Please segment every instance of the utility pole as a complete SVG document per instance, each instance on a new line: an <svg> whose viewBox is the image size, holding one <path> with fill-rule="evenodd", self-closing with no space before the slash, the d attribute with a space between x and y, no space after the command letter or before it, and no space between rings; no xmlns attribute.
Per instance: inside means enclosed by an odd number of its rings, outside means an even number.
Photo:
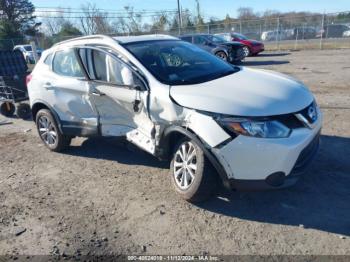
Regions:
<svg viewBox="0 0 350 262"><path fill-rule="evenodd" d="M324 25L325 21L325 11L322 16L321 26L321 30L320 43L320 48L322 51L323 47L323 34L326 38L327 37L326 32Z"/></svg>
<svg viewBox="0 0 350 262"><path fill-rule="evenodd" d="M178 22L179 28L179 35L181 35L182 22L182 18L180 4L180 0L177 0L178 12L178 16L179 24Z"/></svg>
<svg viewBox="0 0 350 262"><path fill-rule="evenodd" d="M277 24L276 39L276 49L278 49L279 51L280 46L279 48L280 34L280 17L278 16L277 20Z"/></svg>

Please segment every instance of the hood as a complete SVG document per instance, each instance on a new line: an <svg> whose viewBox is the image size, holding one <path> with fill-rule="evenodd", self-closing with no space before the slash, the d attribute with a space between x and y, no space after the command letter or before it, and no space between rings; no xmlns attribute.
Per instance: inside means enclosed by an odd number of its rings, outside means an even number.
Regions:
<svg viewBox="0 0 350 262"><path fill-rule="evenodd" d="M262 45L263 43L259 41L253 40L248 40L251 44L256 45Z"/></svg>
<svg viewBox="0 0 350 262"><path fill-rule="evenodd" d="M172 86L170 90L171 97L179 104L185 107L216 113L225 114L236 116L267 116L278 115L297 112L303 109L310 104L311 104L314 98L310 91L300 82L295 80L291 77L271 71L265 70L259 70L242 67L241 70L231 75L200 84L176 86Z"/></svg>

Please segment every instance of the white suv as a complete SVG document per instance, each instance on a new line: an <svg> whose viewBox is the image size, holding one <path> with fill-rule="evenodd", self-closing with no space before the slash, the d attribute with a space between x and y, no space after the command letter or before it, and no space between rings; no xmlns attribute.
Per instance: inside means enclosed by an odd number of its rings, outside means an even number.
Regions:
<svg viewBox="0 0 350 262"><path fill-rule="evenodd" d="M214 193L220 177L226 187L249 190L282 188L294 184L317 151L322 121L322 116L312 94L302 83L287 76L269 71L233 66L191 44L170 36L162 35L119 37L114 38L96 35L69 40L55 45L44 53L28 79L28 89L33 116L41 139L50 150L59 151L65 148L74 136L126 136L127 140L160 159L170 160L171 178L177 192L188 201L202 201Z"/></svg>

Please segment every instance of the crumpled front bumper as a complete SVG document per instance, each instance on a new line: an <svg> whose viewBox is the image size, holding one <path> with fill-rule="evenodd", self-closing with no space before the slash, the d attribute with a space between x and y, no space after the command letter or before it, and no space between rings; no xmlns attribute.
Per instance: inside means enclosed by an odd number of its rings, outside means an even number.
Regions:
<svg viewBox="0 0 350 262"><path fill-rule="evenodd" d="M313 129L303 128L294 129L288 138L271 139L267 139L242 136L237 137L227 144L221 147L212 148L212 152L225 170L229 183L231 187L239 190L255 190L278 189L287 187L293 185L304 172L316 153L319 145L320 134L322 123L322 114L319 118Z"/></svg>

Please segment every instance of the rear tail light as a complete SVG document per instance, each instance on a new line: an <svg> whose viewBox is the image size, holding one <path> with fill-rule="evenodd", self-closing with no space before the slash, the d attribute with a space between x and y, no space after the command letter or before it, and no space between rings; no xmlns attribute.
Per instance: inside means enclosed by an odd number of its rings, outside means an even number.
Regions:
<svg viewBox="0 0 350 262"><path fill-rule="evenodd" d="M32 75L30 74L26 76L26 85L28 88L28 85L32 78Z"/></svg>

